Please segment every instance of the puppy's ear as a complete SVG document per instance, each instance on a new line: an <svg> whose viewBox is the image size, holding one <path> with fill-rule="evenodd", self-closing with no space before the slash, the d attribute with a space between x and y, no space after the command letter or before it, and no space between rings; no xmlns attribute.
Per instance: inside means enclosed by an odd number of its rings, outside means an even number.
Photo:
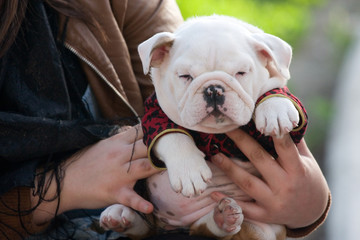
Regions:
<svg viewBox="0 0 360 240"><path fill-rule="evenodd" d="M270 34L262 33L255 33L251 35L255 41L255 50L264 57L268 59L267 68L271 76L278 76L285 80L289 80L290 76L289 68L292 56L292 49L290 45L281 39L277 37Z"/></svg>
<svg viewBox="0 0 360 240"><path fill-rule="evenodd" d="M142 43L138 46L138 50L143 67L144 74L148 74L150 67L158 67L163 61L165 57L168 53L172 45L175 38L173 34L168 32L162 32L154 35L154 36Z"/></svg>

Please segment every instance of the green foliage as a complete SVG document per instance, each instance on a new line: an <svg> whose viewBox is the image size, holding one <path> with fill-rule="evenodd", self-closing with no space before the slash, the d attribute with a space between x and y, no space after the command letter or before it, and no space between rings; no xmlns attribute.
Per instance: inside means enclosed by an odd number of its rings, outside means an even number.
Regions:
<svg viewBox="0 0 360 240"><path fill-rule="evenodd" d="M310 11L311 7L321 4L324 0L177 0L177 2L185 19L189 17L196 16L217 14L230 15L248 22L262 29L266 32L278 36L288 42L292 45L296 44L296 40L298 39L309 24L310 18Z"/></svg>

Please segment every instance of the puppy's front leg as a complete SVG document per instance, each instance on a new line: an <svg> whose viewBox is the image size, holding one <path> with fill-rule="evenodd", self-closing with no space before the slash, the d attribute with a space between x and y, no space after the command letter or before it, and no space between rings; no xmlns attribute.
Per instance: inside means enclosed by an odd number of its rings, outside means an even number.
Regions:
<svg viewBox="0 0 360 240"><path fill-rule="evenodd" d="M188 197L194 196L202 193L207 188L207 182L211 180L212 174L204 158L204 153L199 150L192 139L188 136L182 133L168 133L168 134L161 136L156 142L153 148L153 151L156 157L157 157L165 163L168 170L171 185L175 192L179 192Z"/></svg>
<svg viewBox="0 0 360 240"><path fill-rule="evenodd" d="M296 127L300 120L299 112L293 103L289 99L282 97L273 97L266 100L259 105L255 110L255 122L256 126L259 131L267 136L270 135L280 137L289 132L295 127Z"/></svg>

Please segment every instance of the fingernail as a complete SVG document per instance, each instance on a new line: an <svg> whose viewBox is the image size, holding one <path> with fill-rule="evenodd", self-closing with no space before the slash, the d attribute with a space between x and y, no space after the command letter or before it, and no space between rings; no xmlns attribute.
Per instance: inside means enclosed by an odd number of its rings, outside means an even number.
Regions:
<svg viewBox="0 0 360 240"><path fill-rule="evenodd" d="M122 221L123 225L126 227L130 225L130 222L124 217L123 216Z"/></svg>
<svg viewBox="0 0 360 240"><path fill-rule="evenodd" d="M236 226L230 226L232 227L228 227L226 230L229 232L231 232L235 230Z"/></svg>
<svg viewBox="0 0 360 240"><path fill-rule="evenodd" d="M147 203L142 204L142 208L141 206L142 212L147 213L149 210L151 206Z"/></svg>
<svg viewBox="0 0 360 240"><path fill-rule="evenodd" d="M212 192L211 194L211 198L215 201L219 203L220 202L224 199L224 197L221 193L217 192Z"/></svg>
<svg viewBox="0 0 360 240"><path fill-rule="evenodd" d="M218 192L212 192L211 195L216 198L218 198L222 195Z"/></svg>
<svg viewBox="0 0 360 240"><path fill-rule="evenodd" d="M264 128L261 128L260 131L261 134L264 134Z"/></svg>

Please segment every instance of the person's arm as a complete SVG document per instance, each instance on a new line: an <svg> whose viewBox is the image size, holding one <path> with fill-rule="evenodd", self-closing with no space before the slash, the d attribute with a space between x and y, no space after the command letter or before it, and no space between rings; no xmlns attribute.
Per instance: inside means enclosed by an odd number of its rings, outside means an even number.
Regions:
<svg viewBox="0 0 360 240"><path fill-rule="evenodd" d="M42 117L29 116L1 111L0 114L0 163L4 164L9 163L17 163L59 152L64 152L79 149L111 135L111 132L116 130L116 125L99 124L86 120L60 120Z"/></svg>
<svg viewBox="0 0 360 240"><path fill-rule="evenodd" d="M0 111L0 163L2 167L0 177L0 195L1 195L13 188L21 186L32 187L34 175L39 164L59 162L68 157L73 153L85 147L111 135L119 128L114 124L98 124L91 121L83 120L61 120L35 116L27 116L10 112Z"/></svg>
<svg viewBox="0 0 360 240"><path fill-rule="evenodd" d="M143 135L140 126L136 128L132 128L125 132L120 133L97 143L82 150L65 161L62 167L64 175L61 182L60 201L56 196L58 187L53 177L50 186L43 197L44 201L39 201L39 196L33 194L37 191L28 187L16 187L0 196L0 237L13 239L22 238L30 234L43 231L46 227L48 222L58 214L74 209L95 209L107 206L116 203L120 203L128 206L145 213L150 213L153 209L153 205L135 193L133 187L137 180L147 177L159 171L154 168L146 157L147 150L145 146L142 142ZM50 177L50 171L47 176Z"/></svg>
<svg viewBox="0 0 360 240"><path fill-rule="evenodd" d="M329 188L320 168L303 140L296 146L287 133L282 139L274 138L274 143L278 156L277 161L261 147L253 138L242 131L238 129L228 133L228 135L250 160L263 177L259 178L239 167L228 158L221 154L214 156L212 160L219 167L241 188L255 200L254 202L238 202L242 208L244 213L248 218L264 222L282 224L286 225L289 237L298 237L305 236L320 225L325 220L331 201ZM217 192L211 195L217 201L225 196Z"/></svg>

